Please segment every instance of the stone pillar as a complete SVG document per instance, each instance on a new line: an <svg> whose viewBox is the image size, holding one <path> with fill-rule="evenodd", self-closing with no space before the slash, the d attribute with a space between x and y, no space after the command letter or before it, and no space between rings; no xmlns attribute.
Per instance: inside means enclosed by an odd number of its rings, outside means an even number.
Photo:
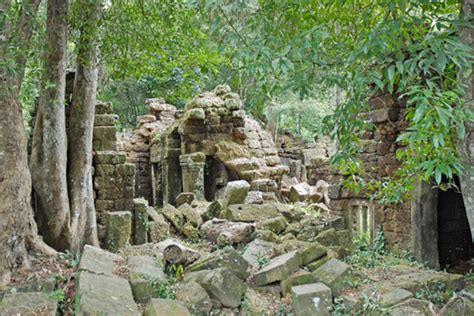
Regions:
<svg viewBox="0 0 474 316"><path fill-rule="evenodd" d="M416 184L413 196L412 205L413 252L416 260L421 263L425 263L431 268L439 269L438 240L438 230L437 207L438 193L436 188L433 188L432 184L424 182Z"/></svg>
<svg viewBox="0 0 474 316"><path fill-rule="evenodd" d="M206 156L201 152L190 154L185 154L180 156L180 163L182 175L183 192L193 192L198 200L204 198L204 172L205 162Z"/></svg>

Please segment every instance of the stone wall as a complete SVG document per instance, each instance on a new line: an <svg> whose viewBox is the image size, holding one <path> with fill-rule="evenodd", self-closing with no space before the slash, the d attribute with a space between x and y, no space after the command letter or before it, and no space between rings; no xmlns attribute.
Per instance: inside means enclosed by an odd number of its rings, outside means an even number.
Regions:
<svg viewBox="0 0 474 316"><path fill-rule="evenodd" d="M117 150L117 133L115 125L115 116L112 112L111 104L105 103L100 103L96 105L96 112L93 135L93 155L95 204L100 235L102 243L106 238L107 233L105 227L108 227L107 222L108 218L114 218L114 214L123 214L123 212L129 212L130 216L133 211L134 185L134 181L135 165L126 162L126 154Z"/></svg>
<svg viewBox="0 0 474 316"><path fill-rule="evenodd" d="M280 136L280 149L279 156L289 165L290 176L295 176L300 182L306 181L311 185L315 185L317 181L324 180L330 184L329 188L330 208L336 215L345 216L348 228L370 230L372 237L378 224L383 230L387 245L397 248L412 249L411 202L386 206L374 201L369 200L367 196L355 193L341 186L342 177L337 170L329 166L329 158L336 150L335 144L327 138L323 137L315 142L303 145L297 140L293 140ZM369 114L375 129L366 132L362 138L361 143L362 152L360 156L364 164L364 168L370 176L379 179L390 175L399 165L394 154L398 148L396 141L397 136L407 127L404 118L405 103L388 94L380 94L373 97L370 101L373 110ZM364 224L359 218L364 218Z"/></svg>

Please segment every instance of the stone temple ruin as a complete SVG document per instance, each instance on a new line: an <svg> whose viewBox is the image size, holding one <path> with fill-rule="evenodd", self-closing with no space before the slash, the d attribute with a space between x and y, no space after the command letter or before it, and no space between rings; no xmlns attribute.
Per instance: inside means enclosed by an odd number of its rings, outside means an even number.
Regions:
<svg viewBox="0 0 474 316"><path fill-rule="evenodd" d="M336 149L333 142L324 137L307 145L299 138L284 132L275 138L244 113L241 99L226 86L218 86L215 90L195 96L182 111L158 98L147 100L149 114L137 117L137 127L131 132L118 133L110 104L97 104L93 141L95 205L102 249L86 246L79 266L75 293L81 297L78 307L79 314L144 315L211 315L276 315L289 308L295 315L330 315L335 297L352 311L360 309L367 294L398 316L413 313L426 315L437 308L426 301L412 298L421 289L435 288L441 281L450 290L458 290L464 287L464 276L402 266L392 269L354 271L343 259L355 250L352 238L354 232L374 235L376 226L381 226L389 247L414 250L418 258L436 267L451 259L472 257L469 228L463 207L454 191L448 195L420 185L412 202L399 205L385 206L341 187L342 176L327 162ZM364 137L362 158L372 176L383 177L398 167L394 157L397 134L405 128L402 118L403 105L396 102L388 94L372 98L374 131L368 131ZM474 301L472 297L460 295L441 310L444 316L454 309ZM433 219L433 212L448 223L462 229L453 232ZM457 247L446 245L445 233L457 234ZM22 297L8 294L4 300L14 306L22 303ZM370 280L360 284L355 292L350 285L354 277ZM446 205L456 206L456 212L446 212ZM430 210L430 217L422 216L425 210Z"/></svg>

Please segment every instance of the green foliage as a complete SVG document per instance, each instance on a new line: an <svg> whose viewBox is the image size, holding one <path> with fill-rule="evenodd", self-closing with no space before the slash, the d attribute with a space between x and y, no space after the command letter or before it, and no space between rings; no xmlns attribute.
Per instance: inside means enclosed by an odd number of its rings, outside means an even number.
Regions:
<svg viewBox="0 0 474 316"><path fill-rule="evenodd" d="M152 288L153 288L154 292L153 297L157 298L168 299L174 299L176 298L176 294L169 284L167 283L156 280L150 280L149 283Z"/></svg>
<svg viewBox="0 0 474 316"><path fill-rule="evenodd" d="M63 289L62 288L58 288L49 294L48 297L51 300L53 300L57 302L61 302L64 301L65 297L65 294Z"/></svg>
<svg viewBox="0 0 474 316"><path fill-rule="evenodd" d="M471 69L473 60L470 48L461 43L456 34L460 22L455 19L459 11L459 6L422 1L397 0L384 9L386 17L371 28L362 30L360 35L356 40L354 49L349 55L347 60L345 89L347 93L347 101L337 108L329 123L330 133L339 141L340 151L332 160L341 166L342 171L347 177L347 185L358 191L363 187L374 193L374 197L386 203L399 202L406 198L416 180L427 181L433 177L439 186L444 175L452 183L453 175L462 173L463 167L457 145L464 137L464 123L473 120L474 116L463 103L463 87L457 79L458 70ZM361 151L359 140L360 135L372 127L367 123L365 113L368 109L367 98L378 91L388 92L407 104L405 119L408 123L407 130L396 139L403 147L397 151L396 156L401 162L401 166L391 177L380 180L371 178L366 174L362 164L355 156ZM386 1L378 1L374 3L382 5Z"/></svg>
<svg viewBox="0 0 474 316"><path fill-rule="evenodd" d="M444 306L449 299L454 295L454 291L448 289L446 285L441 282L429 286L425 285L418 291L414 295L416 298L424 300L429 300L440 308Z"/></svg>
<svg viewBox="0 0 474 316"><path fill-rule="evenodd" d="M166 267L165 272L170 275L176 280L181 280L184 272L184 268L183 265L179 264L180 265L174 264L173 264Z"/></svg>
<svg viewBox="0 0 474 316"><path fill-rule="evenodd" d="M77 252L75 253L68 250L66 250L62 255L61 253L62 258L66 261L66 266L69 268L75 268L79 265L81 257L81 253L79 252Z"/></svg>
<svg viewBox="0 0 474 316"><path fill-rule="evenodd" d="M360 313L361 315L365 315L373 313L376 314L385 315L389 315L390 313L390 309L388 308L381 307L379 301L374 297L369 296L365 293L361 295L363 299L362 306Z"/></svg>
<svg viewBox="0 0 474 316"><path fill-rule="evenodd" d="M326 93L315 97L308 98L301 100L294 94L289 94L283 97L277 97L267 104L265 111L267 118L276 120L278 125L278 129L290 131L294 135L301 135L305 141L313 141L315 137L322 134L323 120L326 116L332 114L334 105L329 99L334 95L330 93Z"/></svg>
<svg viewBox="0 0 474 316"><path fill-rule="evenodd" d="M259 266L261 268L268 264L270 260L265 254L258 252L256 255L256 259Z"/></svg>
<svg viewBox="0 0 474 316"><path fill-rule="evenodd" d="M168 1L164 2L147 0L140 1L115 0L104 13L101 51L107 75L103 81L104 87L100 94L102 100L113 102L114 108L122 115L123 125L130 125L136 117L144 112L144 99L152 97L163 97L170 103L180 106L184 105L185 101L198 91L207 74L213 73L223 60L210 45L206 34L199 29L199 14L182 1Z"/></svg>

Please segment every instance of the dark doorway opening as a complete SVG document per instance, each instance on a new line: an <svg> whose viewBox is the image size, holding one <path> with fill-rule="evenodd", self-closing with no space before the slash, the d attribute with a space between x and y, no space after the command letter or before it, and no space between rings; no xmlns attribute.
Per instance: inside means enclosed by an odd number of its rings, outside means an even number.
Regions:
<svg viewBox="0 0 474 316"><path fill-rule="evenodd" d="M455 181L457 188L451 188L447 190L438 189L437 213L438 219L438 249L440 266L452 272L464 273L470 270L470 261L473 257L474 248L472 242L472 238L462 195L458 177Z"/></svg>

